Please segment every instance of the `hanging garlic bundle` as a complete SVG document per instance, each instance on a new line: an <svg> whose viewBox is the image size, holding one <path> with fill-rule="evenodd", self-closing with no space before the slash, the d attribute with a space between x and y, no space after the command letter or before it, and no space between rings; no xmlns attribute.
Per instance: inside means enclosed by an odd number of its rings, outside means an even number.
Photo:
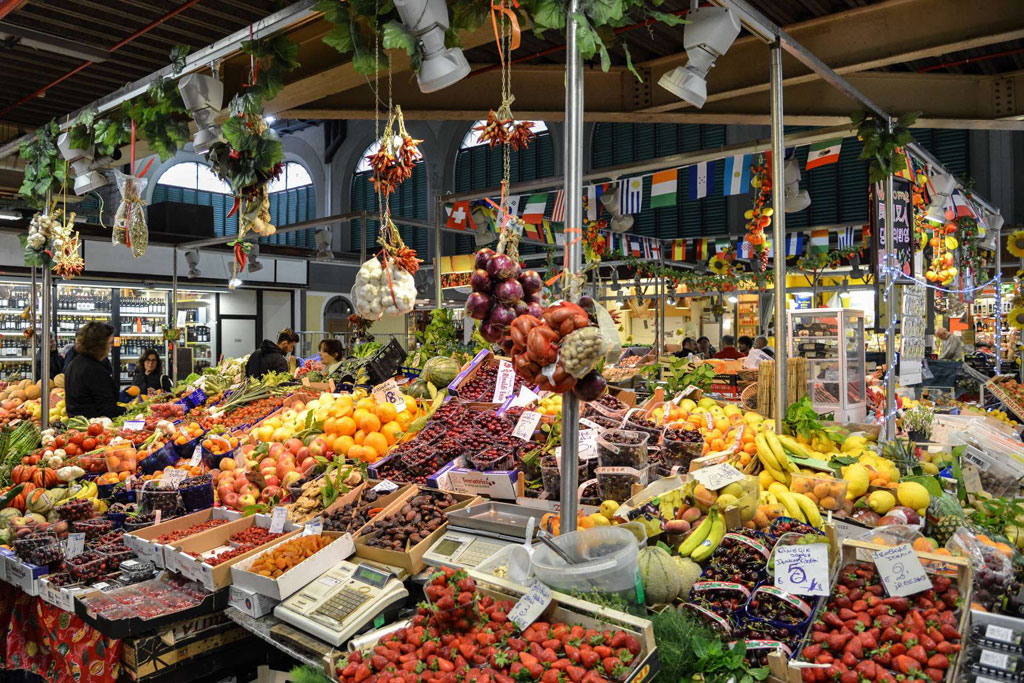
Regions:
<svg viewBox="0 0 1024 683"><path fill-rule="evenodd" d="M112 235L113 245L122 244L130 248L134 256L138 258L144 254L148 245L148 229L143 201L140 197L148 182L144 179L128 175L114 170L117 186L121 195L121 200L115 213Z"/></svg>
<svg viewBox="0 0 1024 683"><path fill-rule="evenodd" d="M76 213L66 214L64 223L58 221L53 230L52 237L53 255L54 261L53 272L64 280L70 280L75 276L80 275L84 268L84 260L79 253L80 242L78 232L73 229Z"/></svg>

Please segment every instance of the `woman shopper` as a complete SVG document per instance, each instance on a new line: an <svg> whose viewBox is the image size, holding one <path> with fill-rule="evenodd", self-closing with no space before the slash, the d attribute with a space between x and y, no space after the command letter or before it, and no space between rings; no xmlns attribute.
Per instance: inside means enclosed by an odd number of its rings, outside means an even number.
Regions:
<svg viewBox="0 0 1024 683"><path fill-rule="evenodd" d="M146 348L140 356L135 368L132 385L138 387L141 395L145 396L150 394L171 391L171 379L162 373L162 363L156 348Z"/></svg>
<svg viewBox="0 0 1024 683"><path fill-rule="evenodd" d="M65 386L67 414L71 416L81 415L88 418L101 417L114 418L124 413L125 409L118 405L118 386L114 379L108 355L113 345L114 329L109 324L93 321L80 328L76 336L75 355L65 370Z"/></svg>
<svg viewBox="0 0 1024 683"><path fill-rule="evenodd" d="M325 368L343 359L344 351L342 344L338 339L328 338L321 341L319 347L319 353L321 362Z"/></svg>

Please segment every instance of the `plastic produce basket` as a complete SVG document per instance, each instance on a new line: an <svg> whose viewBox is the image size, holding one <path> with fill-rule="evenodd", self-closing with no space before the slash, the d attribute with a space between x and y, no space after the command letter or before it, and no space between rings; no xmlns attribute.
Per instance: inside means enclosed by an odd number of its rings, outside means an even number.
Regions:
<svg viewBox="0 0 1024 683"><path fill-rule="evenodd" d="M393 377L401 368L407 357L407 353L393 337L387 344L380 349L366 364L367 376L373 385L379 384Z"/></svg>

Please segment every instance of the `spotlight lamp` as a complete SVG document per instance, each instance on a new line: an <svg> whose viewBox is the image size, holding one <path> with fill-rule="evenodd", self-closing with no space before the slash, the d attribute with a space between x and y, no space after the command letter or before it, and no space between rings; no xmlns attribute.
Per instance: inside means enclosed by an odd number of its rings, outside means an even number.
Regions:
<svg viewBox="0 0 1024 683"><path fill-rule="evenodd" d="M198 73L191 73L178 80L178 89L186 108L190 111L198 129L193 138L193 151L198 154L206 154L215 143L224 141L220 126L214 122L221 111L223 102L223 83L216 77Z"/></svg>
<svg viewBox="0 0 1024 683"><path fill-rule="evenodd" d="M70 165L75 175L74 191L76 195L85 194L108 184L107 179L99 169L99 165L94 158L95 151L92 145L87 148L73 148L69 132L64 132L58 137L57 146L62 156Z"/></svg>
<svg viewBox="0 0 1024 683"><path fill-rule="evenodd" d="M795 157L791 157L785 164L785 213L792 213L801 211L809 207L811 203L811 199L808 190L799 190L799 185L801 178L801 172L799 167L799 163Z"/></svg>
<svg viewBox="0 0 1024 683"><path fill-rule="evenodd" d="M931 175L930 180L933 190L931 200L928 206L925 220L941 225L946 222L945 208L949 201L950 196L955 188L955 178L947 173L936 171Z"/></svg>
<svg viewBox="0 0 1024 683"><path fill-rule="evenodd" d="M620 189L617 186L613 191L604 193L600 200L603 208L611 214L611 218L609 222L609 228L616 233L622 233L626 232L632 228L634 224L634 219L632 215L625 215L620 213L619 204Z"/></svg>
<svg viewBox="0 0 1024 683"><path fill-rule="evenodd" d="M199 268L199 260L200 256L198 250L193 249L185 252L185 259L189 269L187 277L190 279L201 277L201 272Z"/></svg>
<svg viewBox="0 0 1024 683"><path fill-rule="evenodd" d="M253 273L260 271L264 268L264 264L258 261L260 253L260 247L259 243L254 243L250 252L248 261L247 262L247 268L248 272Z"/></svg>
<svg viewBox="0 0 1024 683"><path fill-rule="evenodd" d="M986 213L985 217L985 222L987 225L987 234L998 234L1002 227L1004 222L1004 220L999 211L995 213Z"/></svg>
<svg viewBox="0 0 1024 683"><path fill-rule="evenodd" d="M331 227L324 227L316 231L315 235L317 251L316 259L320 261L325 261L333 259L332 247L333 235Z"/></svg>
<svg viewBox="0 0 1024 683"><path fill-rule="evenodd" d="M706 76L718 58L728 50L740 33L741 24L737 15L727 8L709 7L692 8L686 17L689 23L684 26L684 46L689 60L685 67L678 67L664 74L659 80L659 85L694 106L702 108L707 98Z"/></svg>
<svg viewBox="0 0 1024 683"><path fill-rule="evenodd" d="M435 92L454 84L469 74L470 67L461 49L445 47L445 33L449 27L448 9L445 0L395 0L395 6L404 25L416 37L422 56L422 61L417 78L420 89L423 93Z"/></svg>

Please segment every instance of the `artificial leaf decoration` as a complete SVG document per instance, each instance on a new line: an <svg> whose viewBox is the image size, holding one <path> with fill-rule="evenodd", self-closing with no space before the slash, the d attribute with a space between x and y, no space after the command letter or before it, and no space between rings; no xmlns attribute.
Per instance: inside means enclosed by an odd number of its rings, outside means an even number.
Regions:
<svg viewBox="0 0 1024 683"><path fill-rule="evenodd" d="M252 82L249 86L249 92L264 102L271 100L284 88L284 74L298 67L298 44L281 34L272 38L244 41L241 45L241 50L255 59Z"/></svg>
<svg viewBox="0 0 1024 683"><path fill-rule="evenodd" d="M100 118L96 109L87 109L80 114L72 124L69 130L70 139L73 147L79 149L94 147L96 157L106 157L113 156L117 149L130 142L131 125L130 120L122 119Z"/></svg>
<svg viewBox="0 0 1024 683"><path fill-rule="evenodd" d="M185 106L178 90L176 81L171 79L158 79L149 86L146 93L131 100L122 107L121 116L124 121L135 121L138 138L147 142L152 149L165 161L170 158L185 144L191 141L190 123L192 119L190 112Z"/></svg>
<svg viewBox="0 0 1024 683"><path fill-rule="evenodd" d="M178 44L171 48L169 57L171 61L172 73L175 76L179 75L184 69L186 64L186 58L191 49L190 45Z"/></svg>
<svg viewBox="0 0 1024 683"><path fill-rule="evenodd" d="M909 130L922 112L905 113L897 118L890 132L887 120L872 112L860 111L849 117L858 130L858 139L864 144L859 158L869 160L869 182L880 182L890 175L907 169L903 147L914 140Z"/></svg>
<svg viewBox="0 0 1024 683"><path fill-rule="evenodd" d="M67 176L66 165L55 144L61 130L55 119L39 127L32 139L21 142L20 155L26 162L23 182L18 193L34 206L41 206L46 202L48 192L56 194L62 190Z"/></svg>

